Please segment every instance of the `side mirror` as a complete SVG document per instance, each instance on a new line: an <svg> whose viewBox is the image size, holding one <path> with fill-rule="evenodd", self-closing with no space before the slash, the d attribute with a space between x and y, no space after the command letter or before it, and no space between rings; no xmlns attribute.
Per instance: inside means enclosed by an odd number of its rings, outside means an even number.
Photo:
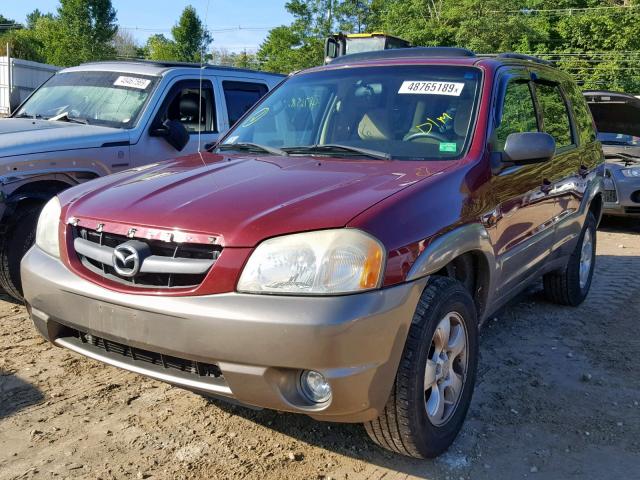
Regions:
<svg viewBox="0 0 640 480"><path fill-rule="evenodd" d="M555 155L556 145L554 138L550 135L542 132L525 132L523 133L512 133L507 137L504 148L504 160L512 163L516 165L524 165L542 163L549 160Z"/></svg>
<svg viewBox="0 0 640 480"><path fill-rule="evenodd" d="M183 150L188 143L190 138L189 132L186 129L182 123L174 120L165 120L161 127L154 128L149 132L153 136L162 137L179 152Z"/></svg>

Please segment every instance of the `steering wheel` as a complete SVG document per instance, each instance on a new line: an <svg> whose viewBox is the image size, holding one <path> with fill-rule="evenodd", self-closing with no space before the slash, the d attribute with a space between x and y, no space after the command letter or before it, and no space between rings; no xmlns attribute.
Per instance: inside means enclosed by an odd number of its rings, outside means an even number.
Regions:
<svg viewBox="0 0 640 480"><path fill-rule="evenodd" d="M440 133L434 132L421 132L421 131L412 134L405 138L404 137L404 141L413 141L417 139L424 138L429 138L437 140L441 142L446 142L451 141L445 135Z"/></svg>

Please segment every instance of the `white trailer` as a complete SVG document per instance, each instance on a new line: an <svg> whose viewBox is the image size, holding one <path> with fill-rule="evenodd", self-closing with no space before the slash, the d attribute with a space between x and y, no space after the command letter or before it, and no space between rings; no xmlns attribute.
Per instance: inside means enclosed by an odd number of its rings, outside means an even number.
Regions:
<svg viewBox="0 0 640 480"><path fill-rule="evenodd" d="M0 116L5 116L9 114L34 90L47 80L60 69L60 67L29 61L11 58L10 56L4 56L0 58Z"/></svg>

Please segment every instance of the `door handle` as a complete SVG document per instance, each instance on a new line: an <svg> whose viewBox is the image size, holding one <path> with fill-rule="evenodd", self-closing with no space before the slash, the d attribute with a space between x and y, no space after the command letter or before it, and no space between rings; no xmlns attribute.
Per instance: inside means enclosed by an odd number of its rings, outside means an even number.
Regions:
<svg viewBox="0 0 640 480"><path fill-rule="evenodd" d="M542 184L540 188L542 192L546 194L550 193L553 188L552 184L548 179L544 179Z"/></svg>

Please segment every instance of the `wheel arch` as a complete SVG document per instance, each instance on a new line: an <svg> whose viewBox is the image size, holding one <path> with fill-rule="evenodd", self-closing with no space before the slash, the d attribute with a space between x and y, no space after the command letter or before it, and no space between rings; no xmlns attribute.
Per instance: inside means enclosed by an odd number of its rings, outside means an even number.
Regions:
<svg viewBox="0 0 640 480"><path fill-rule="evenodd" d="M477 308L479 319L487 313L491 293L494 289L495 273L495 259L494 250L485 227L477 222L459 227L438 237L430 243L414 263L407 276L407 280L411 281L429 275L438 275L452 277L462 282L469 289Z"/></svg>

